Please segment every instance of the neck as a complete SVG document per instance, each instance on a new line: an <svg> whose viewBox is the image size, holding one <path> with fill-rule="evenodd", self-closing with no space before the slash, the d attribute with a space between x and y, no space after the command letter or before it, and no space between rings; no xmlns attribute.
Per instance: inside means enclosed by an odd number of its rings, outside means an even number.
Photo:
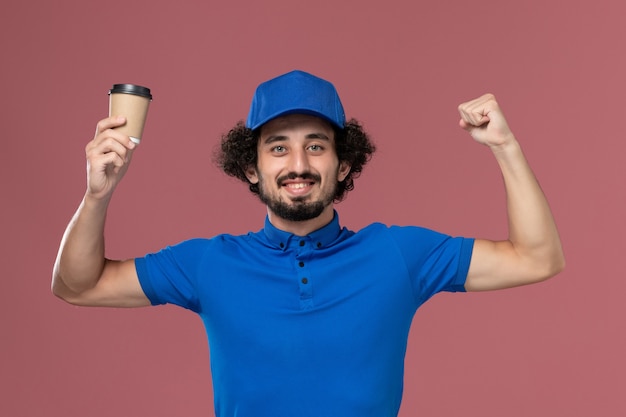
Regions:
<svg viewBox="0 0 626 417"><path fill-rule="evenodd" d="M291 233L297 236L305 236L327 225L333 220L334 214L333 206L329 205L318 217L304 221L291 221L280 217L273 212L268 207L268 217L271 224L278 229L287 232Z"/></svg>

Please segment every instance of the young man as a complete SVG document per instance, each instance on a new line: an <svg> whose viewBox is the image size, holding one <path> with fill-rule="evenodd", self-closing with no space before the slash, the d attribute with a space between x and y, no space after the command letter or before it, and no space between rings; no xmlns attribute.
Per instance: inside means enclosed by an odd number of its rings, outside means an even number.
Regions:
<svg viewBox="0 0 626 417"><path fill-rule="evenodd" d="M227 174L244 180L266 205L268 214L263 230L242 236L222 235L207 239L189 240L142 258L123 261L105 260L103 232L107 207L113 192L128 167L135 143L112 128L124 124L124 118L100 120L95 138L87 145L88 189L64 236L53 272L53 293L72 304L98 306L142 306L171 303L196 311L203 319L209 340L216 416L359 416L397 416L402 393L404 355L411 321L416 309L437 292L495 290L543 281L559 272L564 266L561 244L548 204L493 96L487 95L459 106L460 124L477 142L489 146L501 167L508 198L509 240L499 242L448 236L418 227L398 227L373 224L356 233L341 227L332 203L342 200L375 149L356 120L346 121L338 93L331 83L298 70L265 82L257 88L246 124L238 123L223 139L219 164Z"/></svg>

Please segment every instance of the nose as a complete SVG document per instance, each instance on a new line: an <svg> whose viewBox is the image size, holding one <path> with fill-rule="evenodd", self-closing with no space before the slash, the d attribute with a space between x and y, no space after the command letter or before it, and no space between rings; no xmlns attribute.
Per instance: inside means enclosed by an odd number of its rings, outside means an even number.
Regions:
<svg viewBox="0 0 626 417"><path fill-rule="evenodd" d="M289 171L294 173L301 174L309 171L309 162L308 155L305 149L294 149L291 153L289 163Z"/></svg>

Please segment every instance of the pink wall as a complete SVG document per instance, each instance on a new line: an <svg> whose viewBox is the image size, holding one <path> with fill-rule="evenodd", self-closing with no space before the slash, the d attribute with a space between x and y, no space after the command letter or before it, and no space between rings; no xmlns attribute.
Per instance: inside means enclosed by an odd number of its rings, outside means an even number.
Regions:
<svg viewBox="0 0 626 417"><path fill-rule="evenodd" d="M497 95L552 204L564 241L569 267L557 278L537 286L494 293L437 296L417 314L408 348L405 399L400 416L614 416L626 414L624 275L623 271L626 199L624 118L626 7L622 1L398 1L167 1L37 2L4 2L0 15L2 94L1 231L2 275L0 313L0 416L211 416L212 398L206 342L200 319L173 306L129 311L70 307L54 298L49 291L51 269L61 235L84 190L84 146L107 111L107 91L112 83L131 82L149 85L155 95L143 142L111 208L107 233L109 257L132 257L190 237L260 229L265 210L238 182L225 178L211 163L211 152L220 134L245 116L256 83L297 67L333 80L341 93L349 116L360 118L378 143L379 151L339 210L345 225L356 229L372 221L422 225L453 234L495 238L505 237L504 197L498 170L490 154L457 127L456 104L490 90Z"/></svg>

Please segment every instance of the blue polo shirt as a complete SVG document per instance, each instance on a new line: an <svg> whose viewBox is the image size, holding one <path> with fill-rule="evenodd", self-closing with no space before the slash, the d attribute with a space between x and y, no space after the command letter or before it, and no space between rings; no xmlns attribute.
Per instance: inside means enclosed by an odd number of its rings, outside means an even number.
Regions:
<svg viewBox="0 0 626 417"><path fill-rule="evenodd" d="M336 213L331 223L305 237L296 236L277 229L266 220L264 230L242 236L220 235L210 239L192 239L135 260L142 289L153 304L176 304L200 314L206 329L209 343L216 417L391 417L397 415L402 395L405 351L411 322L417 308L439 291L463 291L473 246L473 239L455 238L422 228L390 226L375 223L356 233L340 226Z"/></svg>

